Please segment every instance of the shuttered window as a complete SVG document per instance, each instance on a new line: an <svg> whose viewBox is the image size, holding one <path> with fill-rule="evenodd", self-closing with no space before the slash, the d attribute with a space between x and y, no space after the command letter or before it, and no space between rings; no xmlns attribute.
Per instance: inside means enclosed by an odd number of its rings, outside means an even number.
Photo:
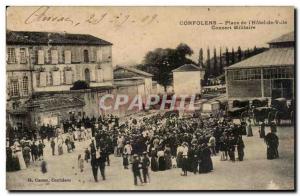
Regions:
<svg viewBox="0 0 300 196"><path fill-rule="evenodd" d="M54 64L58 64L58 51L56 50L51 50L51 63Z"/></svg>
<svg viewBox="0 0 300 196"><path fill-rule="evenodd" d="M101 69L96 69L97 71L97 82L103 82L103 70Z"/></svg>
<svg viewBox="0 0 300 196"><path fill-rule="evenodd" d="M44 56L44 51L42 50L38 50L38 63L36 64L42 65L40 64L44 64L44 59L45 61Z"/></svg>
<svg viewBox="0 0 300 196"><path fill-rule="evenodd" d="M72 71L67 71L65 72L66 78L66 84L72 84L73 80Z"/></svg>
<svg viewBox="0 0 300 196"><path fill-rule="evenodd" d="M40 72L40 85L41 87L45 87L47 83L47 81L46 83L48 76L47 78L47 73L45 72Z"/></svg>
<svg viewBox="0 0 300 196"><path fill-rule="evenodd" d="M26 49L24 48L20 48L20 63L22 64L26 64L27 63L26 54Z"/></svg>
<svg viewBox="0 0 300 196"><path fill-rule="evenodd" d="M64 50L64 55L65 59L63 60L65 60L65 64L71 64L71 51L70 50L66 50L65 52Z"/></svg>
<svg viewBox="0 0 300 196"><path fill-rule="evenodd" d="M102 62L102 51L103 50L99 49L97 51L97 62Z"/></svg>
<svg viewBox="0 0 300 196"><path fill-rule="evenodd" d="M52 71L53 81L53 85L60 85L60 71L54 71L53 73Z"/></svg>

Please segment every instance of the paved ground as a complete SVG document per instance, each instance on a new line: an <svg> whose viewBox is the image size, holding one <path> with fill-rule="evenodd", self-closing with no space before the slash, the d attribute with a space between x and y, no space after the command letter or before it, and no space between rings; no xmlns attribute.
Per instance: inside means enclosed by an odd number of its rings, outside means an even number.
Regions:
<svg viewBox="0 0 300 196"><path fill-rule="evenodd" d="M266 160L266 147L264 141L258 137L257 127L254 127L254 137L244 137L245 147L245 160L241 162L220 161L220 156L213 157L214 171L207 174L196 174L188 173L188 177L180 176L180 169L175 169L159 172L151 172L151 183L140 186L133 186L133 176L130 170L122 170L122 159L111 156L111 166L106 168L106 172L107 180L94 183L90 163L85 164L85 168L83 173L78 172L77 165L77 157L79 153L83 154L84 148L88 146L87 142L76 143L76 151L72 153L66 153L61 156L51 156L49 143L46 148L46 158L48 165L48 173L42 174L38 165L32 167L21 171L7 173L7 188L15 190L28 190L32 189L41 190L60 190L64 189L71 190L150 190L188 190L192 189L201 190L237 190L254 189L258 190L267 189L284 189L286 190L294 188L294 129L291 127L278 127L278 134L280 141L279 151L280 155L280 159L274 160ZM63 178L70 180L72 182L35 182L35 179L50 179L52 178L58 179ZM29 183L29 178L33 181Z"/></svg>

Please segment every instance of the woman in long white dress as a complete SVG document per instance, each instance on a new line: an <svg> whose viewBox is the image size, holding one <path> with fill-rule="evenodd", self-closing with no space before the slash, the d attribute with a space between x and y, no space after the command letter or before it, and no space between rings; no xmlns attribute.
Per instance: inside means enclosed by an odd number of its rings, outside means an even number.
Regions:
<svg viewBox="0 0 300 196"><path fill-rule="evenodd" d="M19 142L18 141L17 139L14 143L15 152L17 156L19 163L21 171L22 170L27 168L26 165L25 161L23 157L22 150L22 148Z"/></svg>
<svg viewBox="0 0 300 196"><path fill-rule="evenodd" d="M247 123L246 129L247 133L248 138L249 137L252 137L253 135L251 123L251 122L250 118Z"/></svg>

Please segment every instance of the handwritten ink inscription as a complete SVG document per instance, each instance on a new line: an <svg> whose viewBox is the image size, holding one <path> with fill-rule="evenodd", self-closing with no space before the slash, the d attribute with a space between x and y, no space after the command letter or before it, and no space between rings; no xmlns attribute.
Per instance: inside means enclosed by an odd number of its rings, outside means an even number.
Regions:
<svg viewBox="0 0 300 196"><path fill-rule="evenodd" d="M120 27L126 24L132 24L147 25L160 22L158 20L158 15L156 14L146 14L142 16L136 17L126 13L120 13L116 15L113 15L106 12L102 13L91 13L88 17L81 20L75 19L71 17L62 15L54 15L50 13L51 9L51 7L47 6L42 6L44 7L40 7L34 11L25 19L24 23L27 24L31 24L40 22L61 23L65 23L73 26L77 26L85 23L86 24L95 25L103 23L110 23L116 27Z"/></svg>

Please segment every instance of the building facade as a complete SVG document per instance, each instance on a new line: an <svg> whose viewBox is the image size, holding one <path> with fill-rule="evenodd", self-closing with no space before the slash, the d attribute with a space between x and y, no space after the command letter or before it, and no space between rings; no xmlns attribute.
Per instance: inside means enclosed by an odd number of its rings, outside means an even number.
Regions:
<svg viewBox="0 0 300 196"><path fill-rule="evenodd" d="M135 68L122 66L117 66L114 70L114 84L116 89L116 93L119 94L123 95L127 95L129 96L129 100L133 100L136 95L137 95L141 96L142 100L142 101L145 105L147 99L150 95L155 93L153 87L153 83L152 79L153 75ZM127 105L123 106L123 108L119 108L118 113L119 116L130 114L136 111L127 111L127 107L128 108L130 103Z"/></svg>
<svg viewBox="0 0 300 196"><path fill-rule="evenodd" d="M74 112L81 114L92 115L96 115L100 111L89 111L89 107L84 107L91 101L96 105L99 96L113 88L112 49L112 44L106 41L90 35L61 33L42 32L7 31L7 64L6 68L7 76L7 111L8 121L14 126L29 126L33 124L39 125L46 122L50 119L58 123L67 115L62 115L63 111ZM88 84L90 88L79 94L74 91L69 91L75 81L84 81ZM52 102L56 104L46 104ZM52 100L60 100L58 102Z"/></svg>
<svg viewBox="0 0 300 196"><path fill-rule="evenodd" d="M197 66L192 64L186 64L172 71L173 73L173 87L175 95L186 95L190 96L195 95L200 95L202 90L201 86L201 82L204 78L204 70Z"/></svg>
<svg viewBox="0 0 300 196"><path fill-rule="evenodd" d="M230 100L239 99L243 99L268 98L277 98L281 97L289 99L293 99L295 96L295 92L294 85L295 87L294 72L295 67L294 54L295 41L294 38L294 32L291 32L269 42L270 48L266 51L226 68L226 74L227 98Z"/></svg>

